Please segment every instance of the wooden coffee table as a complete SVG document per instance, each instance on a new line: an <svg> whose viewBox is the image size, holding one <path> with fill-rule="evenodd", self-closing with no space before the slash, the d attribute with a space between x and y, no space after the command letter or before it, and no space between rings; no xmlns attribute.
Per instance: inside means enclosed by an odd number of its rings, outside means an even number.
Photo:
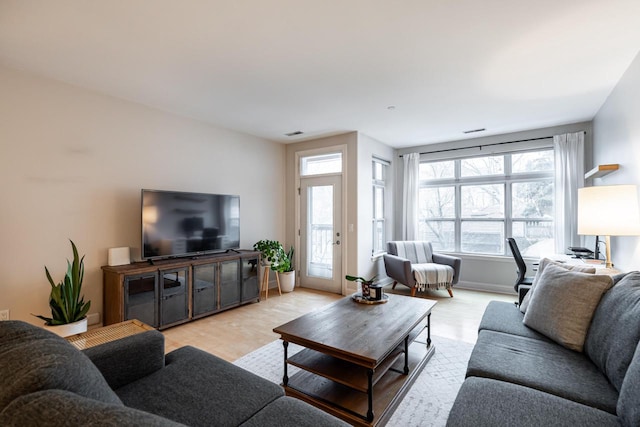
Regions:
<svg viewBox="0 0 640 427"><path fill-rule="evenodd" d="M299 398L354 425L372 426L386 423L406 392L435 351L430 338L430 313L436 301L397 295L389 295L388 303L371 305L358 303L348 297L275 328L273 332L280 333L284 348L284 365L283 386L287 395ZM290 342L306 348L289 358L287 350ZM296 366L302 370L288 378L288 365ZM416 337L427 328L427 342L417 342Z"/></svg>

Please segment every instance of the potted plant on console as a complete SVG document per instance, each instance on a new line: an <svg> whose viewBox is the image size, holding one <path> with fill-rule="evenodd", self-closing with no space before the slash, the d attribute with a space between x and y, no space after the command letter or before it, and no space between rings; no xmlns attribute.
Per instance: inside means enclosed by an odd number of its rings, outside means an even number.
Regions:
<svg viewBox="0 0 640 427"><path fill-rule="evenodd" d="M84 302L84 297L81 293L84 273L84 255L80 259L76 245L70 240L73 252L73 262L67 261L67 270L63 279L56 285L49 271L45 265L46 276L51 286L49 301L51 312L51 317L47 317L40 315L35 316L45 321L45 327L56 334L64 337L84 332L87 330L87 319L86 315L90 308L90 301Z"/></svg>

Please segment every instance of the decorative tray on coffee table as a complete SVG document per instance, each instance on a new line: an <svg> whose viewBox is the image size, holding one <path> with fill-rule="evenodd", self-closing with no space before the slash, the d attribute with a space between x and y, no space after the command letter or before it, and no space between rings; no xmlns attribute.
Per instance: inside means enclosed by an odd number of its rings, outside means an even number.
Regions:
<svg viewBox="0 0 640 427"><path fill-rule="evenodd" d="M386 294L382 295L382 299L378 300L374 300L367 297L363 297L361 293L359 292L358 292L351 295L351 298L355 301L359 303L366 304L380 304L388 302L389 298Z"/></svg>

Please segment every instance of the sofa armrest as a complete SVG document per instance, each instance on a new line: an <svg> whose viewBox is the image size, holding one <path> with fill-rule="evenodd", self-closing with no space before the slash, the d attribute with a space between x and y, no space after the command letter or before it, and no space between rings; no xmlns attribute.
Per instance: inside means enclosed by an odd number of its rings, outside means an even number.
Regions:
<svg viewBox="0 0 640 427"><path fill-rule="evenodd" d="M461 264L461 258L445 254L433 253L432 258L434 263L448 265L452 267L454 271L453 282L452 280L452 285L458 283L459 278L460 274Z"/></svg>
<svg viewBox="0 0 640 427"><path fill-rule="evenodd" d="M415 279L412 273L411 262L404 258L395 255L385 254L384 257L384 262L387 276L404 285L411 287L415 286Z"/></svg>
<svg viewBox="0 0 640 427"><path fill-rule="evenodd" d="M164 348L164 335L158 331L152 330L126 337L90 348L83 351L100 371L112 389L116 389L147 376L164 367L165 363Z"/></svg>

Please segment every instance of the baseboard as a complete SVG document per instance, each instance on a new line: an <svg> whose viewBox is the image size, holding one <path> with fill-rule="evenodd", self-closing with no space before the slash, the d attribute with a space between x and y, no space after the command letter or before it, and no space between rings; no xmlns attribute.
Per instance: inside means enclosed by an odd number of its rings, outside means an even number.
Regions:
<svg viewBox="0 0 640 427"><path fill-rule="evenodd" d="M454 284L454 289L458 288L463 289L479 291L487 292L491 292L503 294L516 295L512 285L507 285L493 284L477 282L463 281L459 281L455 286Z"/></svg>

